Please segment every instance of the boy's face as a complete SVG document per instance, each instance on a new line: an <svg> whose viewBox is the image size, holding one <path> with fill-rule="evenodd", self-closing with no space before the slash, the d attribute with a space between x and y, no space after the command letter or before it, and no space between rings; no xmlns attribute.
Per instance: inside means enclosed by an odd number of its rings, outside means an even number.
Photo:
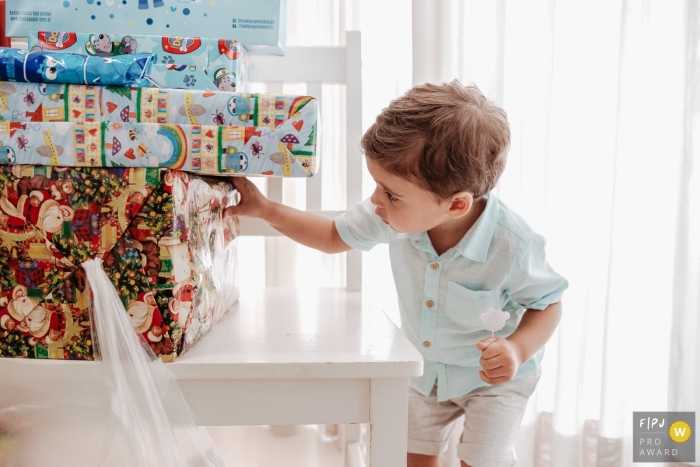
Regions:
<svg viewBox="0 0 700 467"><path fill-rule="evenodd" d="M430 230L437 226L453 219L453 213L451 209L453 202L449 200L438 200L435 195L412 182L408 180L392 174L383 169L380 165L366 156L367 168L377 184L370 200L375 207L375 213L380 217L395 231L405 233L418 233Z"/></svg>

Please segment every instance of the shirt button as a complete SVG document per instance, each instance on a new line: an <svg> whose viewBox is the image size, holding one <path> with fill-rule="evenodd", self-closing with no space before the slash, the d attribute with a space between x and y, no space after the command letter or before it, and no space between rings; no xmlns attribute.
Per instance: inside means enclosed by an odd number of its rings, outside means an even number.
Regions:
<svg viewBox="0 0 700 467"><path fill-rule="evenodd" d="M432 263L430 266L432 270L436 270L439 269L439 265L436 263Z"/></svg>
<svg viewBox="0 0 700 467"><path fill-rule="evenodd" d="M426 302L426 306L429 308L433 308L434 306L434 302L430 300Z"/></svg>
<svg viewBox="0 0 700 467"><path fill-rule="evenodd" d="M426 342L423 342L423 346L426 348L430 347L431 345L432 344L428 341L424 341Z"/></svg>

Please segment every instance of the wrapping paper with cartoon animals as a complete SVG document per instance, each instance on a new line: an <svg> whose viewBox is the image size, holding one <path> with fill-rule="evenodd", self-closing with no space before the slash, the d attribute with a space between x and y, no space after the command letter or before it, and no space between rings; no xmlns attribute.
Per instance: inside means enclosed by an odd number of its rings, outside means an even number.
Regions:
<svg viewBox="0 0 700 467"><path fill-rule="evenodd" d="M60 31L77 30L93 34L118 33L134 35L169 36L176 34L192 37L228 37L232 35L245 46L248 51L265 54L284 55L286 43L286 0L266 0L262 1L236 0L206 1L202 0L6 0L7 9L6 37L25 37L38 29L50 28Z"/></svg>
<svg viewBox="0 0 700 467"><path fill-rule="evenodd" d="M152 85L146 77L150 72L155 55L142 53L112 58L104 57L94 57L71 53L59 52L30 51L11 48L0 48L0 80L20 82L74 84L136 86L140 87Z"/></svg>
<svg viewBox="0 0 700 467"><path fill-rule="evenodd" d="M148 77L161 88L176 88L202 90L246 91L249 72L249 62L244 49L238 41L227 39L215 39L191 37L109 34L103 30L92 33L34 31L29 34L28 43L31 50L59 51L98 57L110 58L139 53L152 53L157 55Z"/></svg>
<svg viewBox="0 0 700 467"><path fill-rule="evenodd" d="M238 225L234 217L223 218L223 207L235 201L231 184L174 170L135 168L57 168L38 166L0 165L0 357L15 357L89 360L96 358L93 348L94 337L90 331L89 298L82 261L101 257L103 266L135 327L155 353L165 361L173 360L193 346L237 299L235 250Z"/></svg>
<svg viewBox="0 0 700 467"><path fill-rule="evenodd" d="M235 93L204 91L169 90L148 88L104 87L0 82L0 130L5 125L5 137L10 124L16 126L18 122L33 122L25 128L37 128L34 122L92 122L108 121L118 124L125 128L136 122L166 124L178 124L187 135L189 166L167 166L206 173L237 173L279 176L311 176L319 170L316 148L318 128L318 101L311 96ZM21 150L23 163L38 164L47 163L43 158L28 158L23 134L14 137L15 131L5 138L0 133L0 140L5 146L5 156L0 149L0 162L18 160L16 151ZM114 135L124 151L133 150L127 156L142 155L144 146L139 149L145 128L133 127L139 134L126 130L128 137ZM115 153L115 163L130 166L146 165L147 161L155 162L152 146L144 142L151 153L148 159L121 157L119 152ZM94 135L88 134L93 156L97 147ZM76 157L71 166L86 164L87 157ZM224 130L205 128L210 125L226 126ZM118 132L120 126L112 125L109 131ZM114 149L114 141L107 139L105 143ZM106 159L113 158L112 151L107 151ZM76 143L84 153L84 145ZM138 141L132 148L126 145Z"/></svg>

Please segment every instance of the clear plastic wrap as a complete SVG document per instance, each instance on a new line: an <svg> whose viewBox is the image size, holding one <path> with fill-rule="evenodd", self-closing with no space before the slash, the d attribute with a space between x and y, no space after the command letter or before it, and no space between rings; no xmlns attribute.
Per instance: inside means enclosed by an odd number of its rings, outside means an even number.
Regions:
<svg viewBox="0 0 700 467"><path fill-rule="evenodd" d="M111 397L110 425L124 428L127 435L130 459L129 465L140 465L152 467L205 466L223 466L223 462L210 436L203 427L198 427L195 417L184 398L173 376L142 338L135 333L133 324L111 282L101 266L101 260L93 259L83 263L93 298L91 314L98 339L98 345Z"/></svg>
<svg viewBox="0 0 700 467"><path fill-rule="evenodd" d="M31 31L28 38L28 45L31 50L55 51L102 57L112 57L137 53L152 53L161 58L154 63L149 77L159 88L176 88L205 90L248 91L249 62L245 50L237 40L193 37L185 37L135 34L107 34L80 32Z"/></svg>
<svg viewBox="0 0 700 467"><path fill-rule="evenodd" d="M4 381L0 384L6 395L0 398L0 467L63 466L115 466L119 465L161 467L218 467L224 465L213 441L206 430L198 425L174 378L163 362L156 357L142 337L136 333L122 303L98 259L83 262L91 297L91 323L99 337L100 362L89 363L93 370L88 374L63 367L61 378L51 379L56 374L47 372L45 381L36 380L36 373L26 372L27 379Z"/></svg>

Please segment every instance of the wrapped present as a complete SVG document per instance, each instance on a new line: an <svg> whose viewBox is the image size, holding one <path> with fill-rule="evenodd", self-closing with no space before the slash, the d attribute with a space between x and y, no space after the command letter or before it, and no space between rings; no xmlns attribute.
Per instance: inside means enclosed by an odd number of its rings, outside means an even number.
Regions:
<svg viewBox="0 0 700 467"><path fill-rule="evenodd" d="M6 148L5 162L15 161L16 150L22 150L23 164L46 164L46 159L28 155L21 134L14 136L17 131L38 128L35 124L22 127L17 122L104 122L122 123L122 127L112 125L108 131L117 132L132 123L178 124L189 136L188 156L191 164L181 167L167 166L213 174L236 173L293 176L310 176L318 171L316 144L318 128L318 101L312 97L267 94L230 93L215 91L194 91L141 88L46 85L0 82L0 121L0 140ZM114 162L124 165L148 165L144 158L122 158L107 152L105 161L115 156ZM127 138L114 135L123 149L125 141L132 142L144 137L146 128L132 127L141 135L132 139L133 132ZM71 166L87 164L85 156L80 155ZM208 128L201 130L210 125L225 126L225 130ZM140 154L137 144L133 149L133 154ZM114 146L113 140L106 140L106 144ZM90 144L99 143L93 137ZM73 156L64 151L65 157ZM149 149L155 146L146 143ZM86 153L82 145L79 150Z"/></svg>
<svg viewBox="0 0 700 467"><path fill-rule="evenodd" d="M10 48L0 49L0 80L39 83L48 83L135 86L150 86L150 82L146 77L149 73L154 58L154 54L137 54L112 57L92 57L74 53L56 52L32 51Z"/></svg>
<svg viewBox="0 0 700 467"><path fill-rule="evenodd" d="M249 65L247 56L241 44L235 40L163 36L108 34L101 31L93 33L35 31L30 33L28 43L31 50L58 51L108 58L138 53L154 53L156 58L148 77L159 87L203 90L246 91Z"/></svg>
<svg viewBox="0 0 700 467"><path fill-rule="evenodd" d="M165 36L175 34L188 37L198 36L215 37L227 37L233 35L251 52L284 55L286 39L286 0L251 1L247 0L230 0L214 2L195 0L157 0L101 1L7 0L7 37L26 37L41 24L66 31L74 29L78 23L89 25L88 30L100 34L123 33L127 31L131 34Z"/></svg>
<svg viewBox="0 0 700 467"><path fill-rule="evenodd" d="M183 125L144 123L82 123L54 122L46 123L0 122L0 163L42 165L57 167L156 167L178 169L209 175L261 175L287 177L306 177L312 175L303 164L291 151L292 139L285 136L280 138L275 131L267 128L253 127L203 125Z"/></svg>
<svg viewBox="0 0 700 467"><path fill-rule="evenodd" d="M80 264L91 258L103 258L102 265L123 303L135 327L161 359L170 362L190 348L237 299L235 260L235 238L238 232L236 218L223 218L223 208L232 201L232 185L221 179L213 180L174 170L147 168L54 168L38 166L0 166L0 357L15 357L93 360L92 336L89 323L85 273Z"/></svg>

